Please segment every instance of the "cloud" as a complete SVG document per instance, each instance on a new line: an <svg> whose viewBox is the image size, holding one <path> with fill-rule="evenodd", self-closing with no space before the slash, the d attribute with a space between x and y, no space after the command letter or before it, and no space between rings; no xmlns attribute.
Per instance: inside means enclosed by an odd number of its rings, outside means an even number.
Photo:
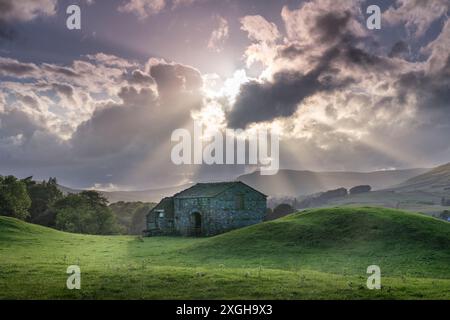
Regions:
<svg viewBox="0 0 450 320"><path fill-rule="evenodd" d="M434 21L448 14L450 9L450 2L447 0L396 0L394 4L383 13L383 17L389 24L394 25L404 24L408 31L417 37L422 36Z"/></svg>
<svg viewBox="0 0 450 320"><path fill-rule="evenodd" d="M247 16L241 19L241 30L247 32L249 39L253 42L246 50L244 55L248 68L257 62L261 62L264 66L268 66L276 54L276 50L274 50L274 43L280 38L280 34L276 25L267 21L266 19L258 15L253 16Z"/></svg>
<svg viewBox="0 0 450 320"><path fill-rule="evenodd" d="M279 117L288 117L293 115L304 100L316 94L347 88L355 83L354 74L348 71L355 69L383 71L387 69L389 65L387 61L367 52L359 47L362 34L356 23L355 12L349 7L343 6L341 11L331 11L320 2L305 3L298 11L291 11L285 6L282 13L290 39L283 44L278 45L274 42L279 36L276 27L259 17L243 20L250 38L258 42L263 41L270 44L267 52L271 53L263 57L260 61L264 60L270 71L270 76L265 79L253 81L243 85L234 105L227 115L228 125L234 128L243 128L252 123L269 122ZM257 60L250 55L248 48L246 52L248 58ZM302 61L296 64L297 59ZM251 45L249 49L255 48Z"/></svg>
<svg viewBox="0 0 450 320"><path fill-rule="evenodd" d="M359 5L363 2L359 0L346 0L337 2L330 0L324 0L322 1L315 1L305 2L299 9L291 10L286 6L282 9L281 15L285 24L288 40L300 43L304 46L308 47L310 46L321 47L330 45L330 42L340 41L342 35L347 34L356 37L364 37L367 33L359 18L363 16Z"/></svg>
<svg viewBox="0 0 450 320"><path fill-rule="evenodd" d="M35 72L37 71L37 68L34 64L30 63L23 63L13 59L9 58L0 57L0 75L3 76L11 76L22 77L29 76Z"/></svg>
<svg viewBox="0 0 450 320"><path fill-rule="evenodd" d="M65 64L24 62L19 59L0 57L0 171L56 176L77 186L103 185L130 186L134 189L172 185L202 177L218 177L233 178L238 168L210 167L175 167L170 160L170 135L174 129L188 128L192 118L200 119L211 128L242 127L276 127L281 133L281 167L323 170L369 170L396 167L425 166L447 161L450 156L448 141L450 134L450 60L449 56L450 22L442 15L442 27L433 27L435 38L425 37L418 44L407 37L396 39L394 33L387 38L366 30L362 9L365 1L345 1L318 0L303 2L298 8L286 7L281 10L281 23L277 25L260 16L248 16L241 19L241 29L247 33L249 44L242 54L249 68L255 62L261 63L262 72L258 75L244 67L228 79L215 75L203 75L193 66L152 58L145 64L101 52L84 56ZM428 25L432 18L412 17L405 11L402 19L414 33ZM218 28L211 38L211 48L221 48L226 37L225 24L218 19ZM159 11L135 3L128 12L146 17ZM161 10L171 10L180 5L192 5L193 1L168 1ZM398 2L388 10L401 12L408 3ZM121 1L122 6L133 1ZM426 13L426 17L439 15Z"/></svg>
<svg viewBox="0 0 450 320"><path fill-rule="evenodd" d="M129 83L133 85L141 85L148 86L152 84L154 84L154 79L148 74L138 69L137 69L133 71L129 77L126 73L124 77L128 78Z"/></svg>
<svg viewBox="0 0 450 320"><path fill-rule="evenodd" d="M16 172L29 168L28 174L34 174L34 171L71 180L75 184L91 185L111 178L111 174L121 182L148 187L150 183L178 184L186 175L186 168L175 167L170 160L170 137L173 130L187 126L191 119L191 112L202 109L203 104L202 89L203 79L197 70L189 66L152 59L146 67L130 63L117 63L121 59L98 54L103 59L76 60L70 65L61 66L50 64L24 64L20 61L3 58L1 69L14 80L0 83L0 149L1 171L12 170Z"/></svg>
<svg viewBox="0 0 450 320"><path fill-rule="evenodd" d="M125 2L125 3L118 7L118 11L121 12L132 13L139 17L140 19L144 19L152 15L157 14L163 10L166 6L166 0L130 0Z"/></svg>
<svg viewBox="0 0 450 320"><path fill-rule="evenodd" d="M427 66L427 73L436 73L441 71L448 63L448 54L450 46L450 20L447 19L443 27L441 32L438 37L427 45L426 47L422 48L422 54L428 55Z"/></svg>
<svg viewBox="0 0 450 320"><path fill-rule="evenodd" d="M188 6L194 4L196 2L203 1L207 1L205 0L173 0L172 3L172 7L175 8L182 6Z"/></svg>
<svg viewBox="0 0 450 320"><path fill-rule="evenodd" d="M438 36L432 41L417 49L405 40L399 40L389 49L381 48L376 34L366 32L359 7L350 1L337 2L335 6L329 6L331 1L310 1L293 10L284 7L281 14L285 25L286 35L282 42L273 42L263 50L257 46L261 38L253 37L253 42L246 50L246 58L264 62L265 69L260 77L242 85L231 106L225 106L227 126L234 128L249 128L262 125L280 127L282 135L281 167L345 170L349 168L360 170L427 165L447 161L450 156L450 148L445 143L445 137L450 135L450 95L450 57L448 53L450 34L450 22L446 19ZM418 50L424 59L418 61L411 58L418 55Z"/></svg>
<svg viewBox="0 0 450 320"><path fill-rule="evenodd" d="M220 16L217 16L216 18L218 26L217 27L212 33L211 35L207 46L209 50L217 52L221 52L225 43L228 40L229 36L229 30L228 21L224 18Z"/></svg>
<svg viewBox="0 0 450 320"><path fill-rule="evenodd" d="M40 16L50 16L56 14L56 10L57 0L23 0L19 1L9 0L0 0L0 21L8 23L16 21L23 22L29 21L34 19Z"/></svg>
<svg viewBox="0 0 450 320"><path fill-rule="evenodd" d="M157 63L159 64L151 65L149 73L154 79L157 85L158 92L162 99L170 100L177 96L176 92L188 92L197 93L203 85L203 81L199 71L191 67L173 63L172 64L164 63Z"/></svg>
<svg viewBox="0 0 450 320"><path fill-rule="evenodd" d="M121 101L107 104L98 109L89 120L79 125L70 142L77 157L99 163L108 163L104 172L112 171L121 175L122 183L130 182L148 186L149 181L171 184L176 184L180 181L180 177L189 169L177 167L170 162L170 152L171 148L170 137L174 130L185 126L191 119L191 112L202 109L202 97L199 91L201 84L201 77L195 69L183 65L152 62L149 72L157 86L157 90L147 87L136 88L132 86L126 86L121 89L118 95Z"/></svg>
<svg viewBox="0 0 450 320"><path fill-rule="evenodd" d="M330 63L340 55L343 55L349 59L354 59L361 63L366 63L365 59L358 56L362 53L342 53L340 49L333 47L324 55L315 68L306 73L295 71L287 70L274 74L272 81L253 81L242 86L241 91L233 108L227 115L228 125L234 128L244 128L249 124L253 122L261 122L270 121L279 117L288 117L294 114L297 109L299 104L305 99L317 93L331 91L345 87L355 81L350 78L339 79L332 74L340 71L333 70Z"/></svg>
<svg viewBox="0 0 450 320"><path fill-rule="evenodd" d="M258 15L252 16L247 16L241 19L241 29L247 32L250 39L254 41L267 42L271 43L276 41L280 36L277 26L273 23L268 22L266 19Z"/></svg>
<svg viewBox="0 0 450 320"><path fill-rule="evenodd" d="M140 19L145 19L149 17L157 14L161 12L170 6L172 10L183 6L187 6L191 5L201 0L146 0L124 0L124 2L118 7L118 11L124 13L132 13L136 15Z"/></svg>
<svg viewBox="0 0 450 320"><path fill-rule="evenodd" d="M91 54L86 56L87 58L95 63L100 63L108 67L115 67L126 68L135 67L138 65L125 59L109 54L102 53L100 52L101 53Z"/></svg>
<svg viewBox="0 0 450 320"><path fill-rule="evenodd" d="M125 63L117 57L100 55L104 59L77 60L73 61L71 65L59 65L46 63L38 64L21 62L15 59L0 57L0 76L8 78L0 83L0 91L4 97L8 98L9 104L5 107L10 110L18 108L34 117L41 117L48 125L48 130L62 139L69 139L76 127L90 116L100 102L96 95L103 97L114 98L122 87L128 83L137 85L137 81L143 82L146 76L143 71L138 70L133 63Z"/></svg>
<svg viewBox="0 0 450 320"><path fill-rule="evenodd" d="M409 50L407 43L403 41L399 41L395 43L390 52L389 55L390 58L397 57L403 57L405 53Z"/></svg>

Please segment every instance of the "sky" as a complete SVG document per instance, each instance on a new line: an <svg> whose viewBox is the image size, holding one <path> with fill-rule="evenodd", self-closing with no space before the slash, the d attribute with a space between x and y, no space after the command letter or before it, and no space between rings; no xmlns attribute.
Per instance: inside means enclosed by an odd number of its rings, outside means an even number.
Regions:
<svg viewBox="0 0 450 320"><path fill-rule="evenodd" d="M275 130L280 134L280 168L323 171L364 171L433 166L450 162L450 43L449 0L310 0L107 0L0 0L0 175L34 176L37 180L56 176L61 184L76 188L95 188L105 190L136 190L165 187L199 181L232 180L241 174L255 170L255 166L235 165L174 165L171 160L171 135L177 128L190 128L195 119L211 130L242 129L248 131L263 128ZM72 3L81 7L81 30L68 30L66 9ZM365 10L371 5L379 5L382 13L380 30L371 30L365 25L369 15Z"/></svg>

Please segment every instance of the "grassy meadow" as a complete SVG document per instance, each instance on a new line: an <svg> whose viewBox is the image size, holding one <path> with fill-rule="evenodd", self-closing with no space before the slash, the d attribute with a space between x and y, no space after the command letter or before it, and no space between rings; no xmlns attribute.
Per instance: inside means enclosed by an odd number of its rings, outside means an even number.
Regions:
<svg viewBox="0 0 450 320"><path fill-rule="evenodd" d="M146 238L127 236L91 236L65 233L0 216L0 299L450 299L450 223L422 215L398 210L365 207L361 208L331 208L305 211L277 220L234 231L211 238L158 237ZM368 290L366 268L374 264L380 266L382 274L382 290ZM68 265L79 265L81 269L81 290L67 290L66 285Z"/></svg>

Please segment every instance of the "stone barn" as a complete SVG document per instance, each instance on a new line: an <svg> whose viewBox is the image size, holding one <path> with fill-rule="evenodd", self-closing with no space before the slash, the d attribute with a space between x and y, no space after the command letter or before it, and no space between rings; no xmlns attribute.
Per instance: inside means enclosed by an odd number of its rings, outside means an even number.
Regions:
<svg viewBox="0 0 450 320"><path fill-rule="evenodd" d="M211 236L235 229L263 222L267 207L267 196L245 184L241 182L225 182L223 183L199 183L171 197L164 199L147 214L147 228L145 232L147 236L162 235L205 236Z"/></svg>

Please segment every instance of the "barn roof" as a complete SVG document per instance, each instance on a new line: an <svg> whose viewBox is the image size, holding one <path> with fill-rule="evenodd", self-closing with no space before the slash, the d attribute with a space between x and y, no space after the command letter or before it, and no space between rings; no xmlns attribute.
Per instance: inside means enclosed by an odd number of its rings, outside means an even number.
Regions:
<svg viewBox="0 0 450 320"><path fill-rule="evenodd" d="M151 209L147 215L148 215L159 210L164 210L166 214L169 218L173 216L174 214L174 208L173 197L169 197L162 199L155 207Z"/></svg>
<svg viewBox="0 0 450 320"><path fill-rule="evenodd" d="M258 193L259 193L265 196L264 194L239 181L235 181L233 182L207 183L199 183L185 190L180 192L173 197L176 198L207 198L214 197L227 190L237 185L242 184Z"/></svg>

